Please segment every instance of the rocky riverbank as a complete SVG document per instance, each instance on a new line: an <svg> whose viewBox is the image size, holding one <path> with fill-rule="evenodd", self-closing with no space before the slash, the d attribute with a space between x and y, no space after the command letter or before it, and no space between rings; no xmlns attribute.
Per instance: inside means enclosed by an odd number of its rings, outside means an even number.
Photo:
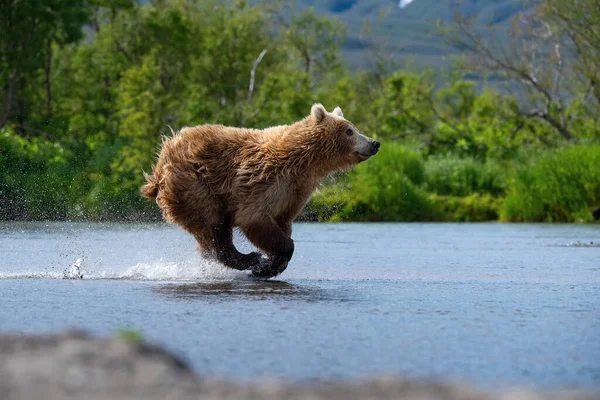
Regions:
<svg viewBox="0 0 600 400"><path fill-rule="evenodd" d="M57 335L37 336L9 334L0 335L0 398L9 400L56 399L142 399L146 400L161 399L282 399L299 400L342 399L473 400L493 399L504 400L571 399L584 400L600 398L600 393L583 393L567 392L543 394L520 390L509 390L491 393L467 386L435 382L414 381L391 377L361 381L331 382L309 385L294 385L279 381L264 381L246 384L205 379L194 374L183 360L154 345L120 338L96 338L82 332L69 332Z"/></svg>

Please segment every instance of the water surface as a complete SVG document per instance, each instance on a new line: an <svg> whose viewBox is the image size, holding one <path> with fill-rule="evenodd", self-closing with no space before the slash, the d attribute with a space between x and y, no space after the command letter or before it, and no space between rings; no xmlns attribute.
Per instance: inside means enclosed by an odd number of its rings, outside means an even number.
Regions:
<svg viewBox="0 0 600 400"><path fill-rule="evenodd" d="M121 329L138 329L146 339L165 345L187 360L201 374L245 380L266 376L297 380L321 378L348 378L385 373L464 380L484 386L521 385L549 389L559 387L600 387L600 246L600 227L580 225L429 224L295 224L296 252L287 270L273 281L253 281L245 272L232 271L198 257L193 239L172 225L151 224L0 223L0 331L23 332L54 332L69 328L82 328L100 335L110 335ZM63 279L71 264L80 264L83 279ZM235 242L244 251L253 249L239 236Z"/></svg>

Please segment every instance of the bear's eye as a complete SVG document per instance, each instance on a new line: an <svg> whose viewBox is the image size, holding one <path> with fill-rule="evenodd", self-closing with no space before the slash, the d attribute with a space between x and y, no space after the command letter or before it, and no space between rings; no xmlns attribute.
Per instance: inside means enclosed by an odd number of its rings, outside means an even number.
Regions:
<svg viewBox="0 0 600 400"><path fill-rule="evenodd" d="M352 136L353 134L353 130L349 128L346 130L346 134L349 136Z"/></svg>

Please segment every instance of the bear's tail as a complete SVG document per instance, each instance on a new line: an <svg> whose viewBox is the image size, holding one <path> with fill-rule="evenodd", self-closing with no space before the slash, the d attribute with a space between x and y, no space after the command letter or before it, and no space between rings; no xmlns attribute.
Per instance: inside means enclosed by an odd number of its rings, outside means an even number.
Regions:
<svg viewBox="0 0 600 400"><path fill-rule="evenodd" d="M154 170L152 176L144 172L144 178L146 179L147 183L141 187L141 192L143 196L149 199L156 199L159 189L158 183L155 176Z"/></svg>

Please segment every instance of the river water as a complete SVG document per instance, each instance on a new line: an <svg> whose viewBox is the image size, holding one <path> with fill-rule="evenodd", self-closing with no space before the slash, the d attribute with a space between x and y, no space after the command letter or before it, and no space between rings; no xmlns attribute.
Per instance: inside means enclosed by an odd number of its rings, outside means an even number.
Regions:
<svg viewBox="0 0 600 400"><path fill-rule="evenodd" d="M0 223L0 332L54 332L77 327L102 336L113 335L121 329L136 329L148 340L165 346L187 360L199 374L242 381L266 376L301 381L323 378L348 379L385 373L413 377L466 381L482 386L518 385L536 388L599 388L600 380L600 225L430 224L294 224L296 251L288 269L278 278L265 282L255 281L242 272L228 270L218 264L199 258L193 239L173 225L159 224L11 223ZM251 246L238 236L235 243L246 252Z"/></svg>

